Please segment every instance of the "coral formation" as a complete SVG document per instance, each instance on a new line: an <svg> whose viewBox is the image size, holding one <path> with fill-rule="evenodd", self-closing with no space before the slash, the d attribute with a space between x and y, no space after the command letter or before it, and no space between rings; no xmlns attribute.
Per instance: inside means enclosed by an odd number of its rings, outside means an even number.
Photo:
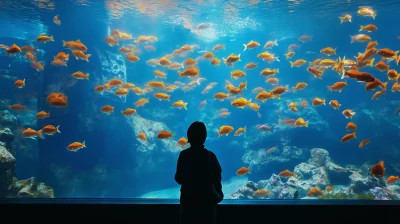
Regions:
<svg viewBox="0 0 400 224"><path fill-rule="evenodd" d="M33 177L30 178L26 180L20 180L14 181L10 188L8 197L30 198L54 198L54 190L50 187L41 182L39 182Z"/></svg>
<svg viewBox="0 0 400 224"><path fill-rule="evenodd" d="M275 150L275 151L268 153L268 149L252 150L247 151L242 157L242 161L246 164L251 165L253 169L257 169L263 167L276 165L278 164L282 166L299 162L303 160L308 155L308 151L306 149L302 149L294 146L284 146L283 148Z"/></svg>
<svg viewBox="0 0 400 224"><path fill-rule="evenodd" d="M240 187L237 192L230 195L230 199L253 199L254 192L258 189L268 190L271 194L265 199L293 199L295 190L299 192L299 198L304 199L348 199L369 200L373 199L378 200L388 200L399 199L400 195L400 188L396 185L387 186L383 179L379 179L367 174L361 175L369 170L364 168L360 169L354 166L343 167L335 163L330 159L328 151L319 148L315 148L310 151L310 157L307 163L300 163L293 169L297 176L286 179L274 174L267 180L261 180L257 183L250 181L244 186ZM313 187L317 187L322 191L317 194L307 194L312 189L317 189ZM334 189L328 191L324 190L328 186L334 186Z"/></svg>

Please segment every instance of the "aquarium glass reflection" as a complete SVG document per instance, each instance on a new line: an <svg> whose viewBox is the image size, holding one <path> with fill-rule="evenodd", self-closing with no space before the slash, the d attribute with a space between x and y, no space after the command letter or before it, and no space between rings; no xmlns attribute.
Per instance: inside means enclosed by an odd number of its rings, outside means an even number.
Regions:
<svg viewBox="0 0 400 224"><path fill-rule="evenodd" d="M225 199L237 200L306 199L345 199L400 200L400 145L400 86L398 80L400 76L400 31L397 25L400 2L392 0L380 1L327 0L321 1L287 0L196 0L190 1L168 0L62 0L0 0L0 180L0 198L104 198L179 199L180 187L174 179L178 154L189 146L185 132L192 122L201 121L206 124L208 136L205 146L216 154L222 167L222 180Z"/></svg>

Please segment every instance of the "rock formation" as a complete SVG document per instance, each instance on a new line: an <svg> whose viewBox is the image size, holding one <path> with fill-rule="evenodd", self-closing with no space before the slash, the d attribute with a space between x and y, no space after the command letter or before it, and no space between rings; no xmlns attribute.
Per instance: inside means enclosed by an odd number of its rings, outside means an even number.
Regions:
<svg viewBox="0 0 400 224"><path fill-rule="evenodd" d="M323 199L359 199L372 198L378 200L385 200L394 199L398 200L400 197L400 187L396 185L386 186L384 179L378 179L370 175L365 175L359 174L364 171L353 166L343 167L334 163L330 158L328 151L318 148L313 148L310 153L310 159L306 162L300 163L294 169L296 177L283 178L273 173L268 180L261 180L257 183L250 181L244 186L239 188L237 192L233 193L230 197L232 199L254 199L254 194L257 189L264 189L270 192L268 199L293 199L293 195L296 190L299 192L299 198L304 199L318 199L314 197L307 196L307 192L313 187L319 187L322 191L328 186L334 186L334 190L330 192L323 191L329 196Z"/></svg>
<svg viewBox="0 0 400 224"><path fill-rule="evenodd" d="M0 131L0 198L28 197L35 198L54 198L54 192L52 188L47 186L43 183L38 182L34 177L32 177L26 180L18 180L16 176L15 170L16 166L16 152L12 151L11 144L15 137L10 128L5 128ZM2 128L6 126L15 128L17 118L8 111L4 110L5 111L0 111L0 124Z"/></svg>
<svg viewBox="0 0 400 224"><path fill-rule="evenodd" d="M270 166L274 166L278 165L283 167L288 166L292 164L296 164L304 160L308 154L308 150L295 147L296 146L284 146L284 147L268 153L268 149L252 150L247 151L243 156L242 160L244 163L252 166L252 168L256 170L260 168Z"/></svg>

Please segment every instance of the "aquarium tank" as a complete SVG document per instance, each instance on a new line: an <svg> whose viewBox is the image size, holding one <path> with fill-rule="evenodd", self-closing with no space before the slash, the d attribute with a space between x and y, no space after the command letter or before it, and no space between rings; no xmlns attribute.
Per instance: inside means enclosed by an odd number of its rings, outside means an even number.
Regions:
<svg viewBox="0 0 400 224"><path fill-rule="evenodd" d="M0 198L119 198L142 199L180 199L180 186L174 179L179 153L189 147L186 134L188 126L195 121L205 122L208 133L205 147L215 153L222 167L222 182L225 201L274 200L400 200L400 194L400 83L400 31L397 25L400 2L392 0L379 1L327 0L189 0L0 0L0 185Z"/></svg>

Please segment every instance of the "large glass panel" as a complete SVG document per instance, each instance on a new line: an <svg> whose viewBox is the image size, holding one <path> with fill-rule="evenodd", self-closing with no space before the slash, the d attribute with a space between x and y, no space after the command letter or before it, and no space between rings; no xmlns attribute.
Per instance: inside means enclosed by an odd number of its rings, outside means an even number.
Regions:
<svg viewBox="0 0 400 224"><path fill-rule="evenodd" d="M400 117L399 55L400 33L397 25L400 2L392 0L379 1L225 0L199 0L189 1L167 0L34 0L0 0L0 191L0 198L103 198L180 199L180 186L174 180L178 156L188 146L186 131L193 121L204 121L208 131L205 147L215 153L222 167L222 181L225 198L239 201L246 199L347 199L400 200L400 151L399 147Z"/></svg>

